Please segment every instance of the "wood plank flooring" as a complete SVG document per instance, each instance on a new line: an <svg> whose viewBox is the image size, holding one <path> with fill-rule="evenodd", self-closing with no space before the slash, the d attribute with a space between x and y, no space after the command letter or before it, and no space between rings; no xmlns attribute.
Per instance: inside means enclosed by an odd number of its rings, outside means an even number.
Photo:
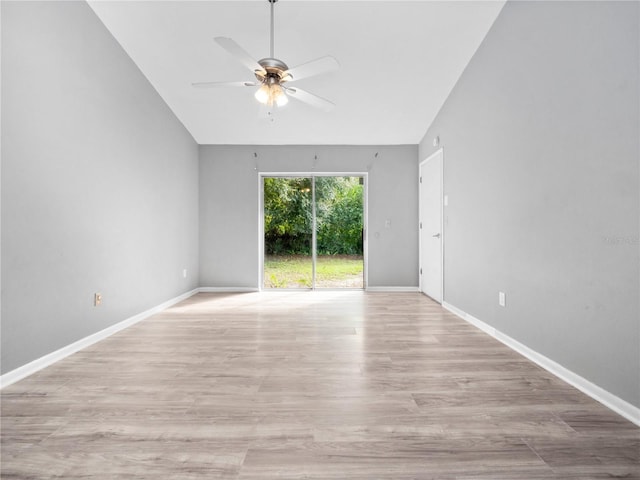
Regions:
<svg viewBox="0 0 640 480"><path fill-rule="evenodd" d="M3 479L380 479L463 480L640 478L640 429L419 294L390 294L349 291L228 294L199 294L1 391L1 475Z"/></svg>

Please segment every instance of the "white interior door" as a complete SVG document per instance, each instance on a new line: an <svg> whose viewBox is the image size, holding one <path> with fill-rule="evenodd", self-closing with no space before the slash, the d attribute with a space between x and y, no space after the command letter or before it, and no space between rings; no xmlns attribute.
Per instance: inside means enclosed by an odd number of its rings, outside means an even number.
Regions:
<svg viewBox="0 0 640 480"><path fill-rule="evenodd" d="M421 291L441 304L443 299L443 227L442 217L443 181L442 173L443 163L443 151L442 148L420 164L419 172L420 176L419 200L420 232L420 287Z"/></svg>

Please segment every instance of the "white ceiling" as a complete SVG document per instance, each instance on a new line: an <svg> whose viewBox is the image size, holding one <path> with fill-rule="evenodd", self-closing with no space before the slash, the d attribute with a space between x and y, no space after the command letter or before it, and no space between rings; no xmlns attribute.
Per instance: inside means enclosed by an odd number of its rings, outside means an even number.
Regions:
<svg viewBox="0 0 640 480"><path fill-rule="evenodd" d="M338 107L328 113L294 100L276 112L275 121L270 122L253 97L253 88L194 89L191 82L254 80L253 74L212 41L215 36L229 36L257 59L269 56L269 4L267 0L253 1L89 1L92 8L199 144L418 144L422 137L502 8L504 1L334 1L280 0L275 5L275 56L292 67L324 55L333 55L342 66L338 71L298 81L295 85L334 102Z"/></svg>

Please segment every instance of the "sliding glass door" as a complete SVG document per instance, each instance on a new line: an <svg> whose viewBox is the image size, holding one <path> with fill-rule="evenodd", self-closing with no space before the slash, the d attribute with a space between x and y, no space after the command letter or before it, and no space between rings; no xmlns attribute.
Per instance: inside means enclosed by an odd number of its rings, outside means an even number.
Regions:
<svg viewBox="0 0 640 480"><path fill-rule="evenodd" d="M365 193L363 176L310 175L306 176L266 176L262 178L263 207L263 289L364 288L364 223Z"/></svg>

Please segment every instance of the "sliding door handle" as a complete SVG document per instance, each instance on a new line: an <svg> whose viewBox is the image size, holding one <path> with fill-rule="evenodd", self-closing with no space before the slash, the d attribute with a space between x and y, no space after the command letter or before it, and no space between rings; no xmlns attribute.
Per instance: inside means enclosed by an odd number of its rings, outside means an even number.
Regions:
<svg viewBox="0 0 640 480"><path fill-rule="evenodd" d="M431 236L435 238L440 238L441 234L439 233L435 234Z"/></svg>

